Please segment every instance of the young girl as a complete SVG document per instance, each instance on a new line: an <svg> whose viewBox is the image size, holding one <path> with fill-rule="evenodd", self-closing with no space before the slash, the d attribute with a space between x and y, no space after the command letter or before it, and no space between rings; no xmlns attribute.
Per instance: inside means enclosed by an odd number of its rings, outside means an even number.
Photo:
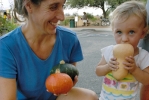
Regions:
<svg viewBox="0 0 149 100"><path fill-rule="evenodd" d="M102 54L102 57L96 69L96 74L99 76L104 76L103 81L102 88L99 100L135 100L137 93L139 85L139 82L145 85L149 85L149 53L143 49L139 47L137 47L139 40L143 38L146 34L148 27L147 29L146 18L146 12L145 7L141 2L133 1L129 1L124 3L119 6L114 10L111 25L112 23L112 29L116 43L121 44L128 43L132 45L134 49L134 54L133 56L129 56L125 58L127 62L123 62L123 63L125 67L124 68L128 70L129 74L123 79L119 81L115 79L112 75L111 71L113 70L117 70L119 62L117 62L117 58L113 58L113 49L114 45L111 45L106 47L101 50Z"/></svg>

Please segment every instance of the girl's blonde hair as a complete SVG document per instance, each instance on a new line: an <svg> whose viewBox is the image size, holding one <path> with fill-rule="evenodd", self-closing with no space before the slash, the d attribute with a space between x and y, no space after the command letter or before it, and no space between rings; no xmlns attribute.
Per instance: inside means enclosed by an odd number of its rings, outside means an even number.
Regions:
<svg viewBox="0 0 149 100"><path fill-rule="evenodd" d="M126 2L125 2L120 5L113 11L111 21L111 26L113 27L115 19L116 20L120 20L122 22L126 21L131 15L134 15L140 17L140 21L141 19L145 24L144 28L145 27L147 26L147 14L145 6L146 5L141 2L137 1L128 1Z"/></svg>

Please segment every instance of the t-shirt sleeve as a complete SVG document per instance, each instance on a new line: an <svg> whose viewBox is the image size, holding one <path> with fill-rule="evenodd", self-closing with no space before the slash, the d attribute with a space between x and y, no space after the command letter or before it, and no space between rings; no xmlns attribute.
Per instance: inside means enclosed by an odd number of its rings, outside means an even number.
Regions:
<svg viewBox="0 0 149 100"><path fill-rule="evenodd" d="M105 47L101 49L102 57L103 55L105 59L107 63L108 63L113 56L113 49L114 45L110 45L110 46Z"/></svg>
<svg viewBox="0 0 149 100"><path fill-rule="evenodd" d="M149 52L145 51L147 50L141 49L139 56L138 55L139 63L138 61L139 66L142 70L148 67L149 67Z"/></svg>
<svg viewBox="0 0 149 100"><path fill-rule="evenodd" d="M16 73L15 60L12 53L10 49L4 42L0 40L0 75L1 77L10 78L16 78Z"/></svg>
<svg viewBox="0 0 149 100"><path fill-rule="evenodd" d="M76 36L74 45L72 49L71 56L70 64L71 63L81 61L83 58L82 49L79 41L77 37L78 36Z"/></svg>

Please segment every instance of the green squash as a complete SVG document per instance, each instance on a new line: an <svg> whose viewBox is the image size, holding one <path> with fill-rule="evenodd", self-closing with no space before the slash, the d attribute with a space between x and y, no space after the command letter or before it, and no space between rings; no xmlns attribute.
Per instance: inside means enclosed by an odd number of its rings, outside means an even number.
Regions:
<svg viewBox="0 0 149 100"><path fill-rule="evenodd" d="M66 63L63 61L61 61L60 64L57 65L53 67L51 71L50 70L50 74L57 73L57 72L64 73L68 74L74 82L74 78L77 74L78 77L79 73L79 72L75 66L71 64Z"/></svg>

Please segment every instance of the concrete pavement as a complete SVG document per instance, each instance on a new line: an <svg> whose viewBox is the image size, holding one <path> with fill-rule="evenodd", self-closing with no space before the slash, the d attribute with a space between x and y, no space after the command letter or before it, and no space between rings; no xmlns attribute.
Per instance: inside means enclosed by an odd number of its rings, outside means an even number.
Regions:
<svg viewBox="0 0 149 100"><path fill-rule="evenodd" d="M112 31L110 26L83 26L71 28L68 26L63 26L71 30L76 31L89 30L103 31Z"/></svg>

